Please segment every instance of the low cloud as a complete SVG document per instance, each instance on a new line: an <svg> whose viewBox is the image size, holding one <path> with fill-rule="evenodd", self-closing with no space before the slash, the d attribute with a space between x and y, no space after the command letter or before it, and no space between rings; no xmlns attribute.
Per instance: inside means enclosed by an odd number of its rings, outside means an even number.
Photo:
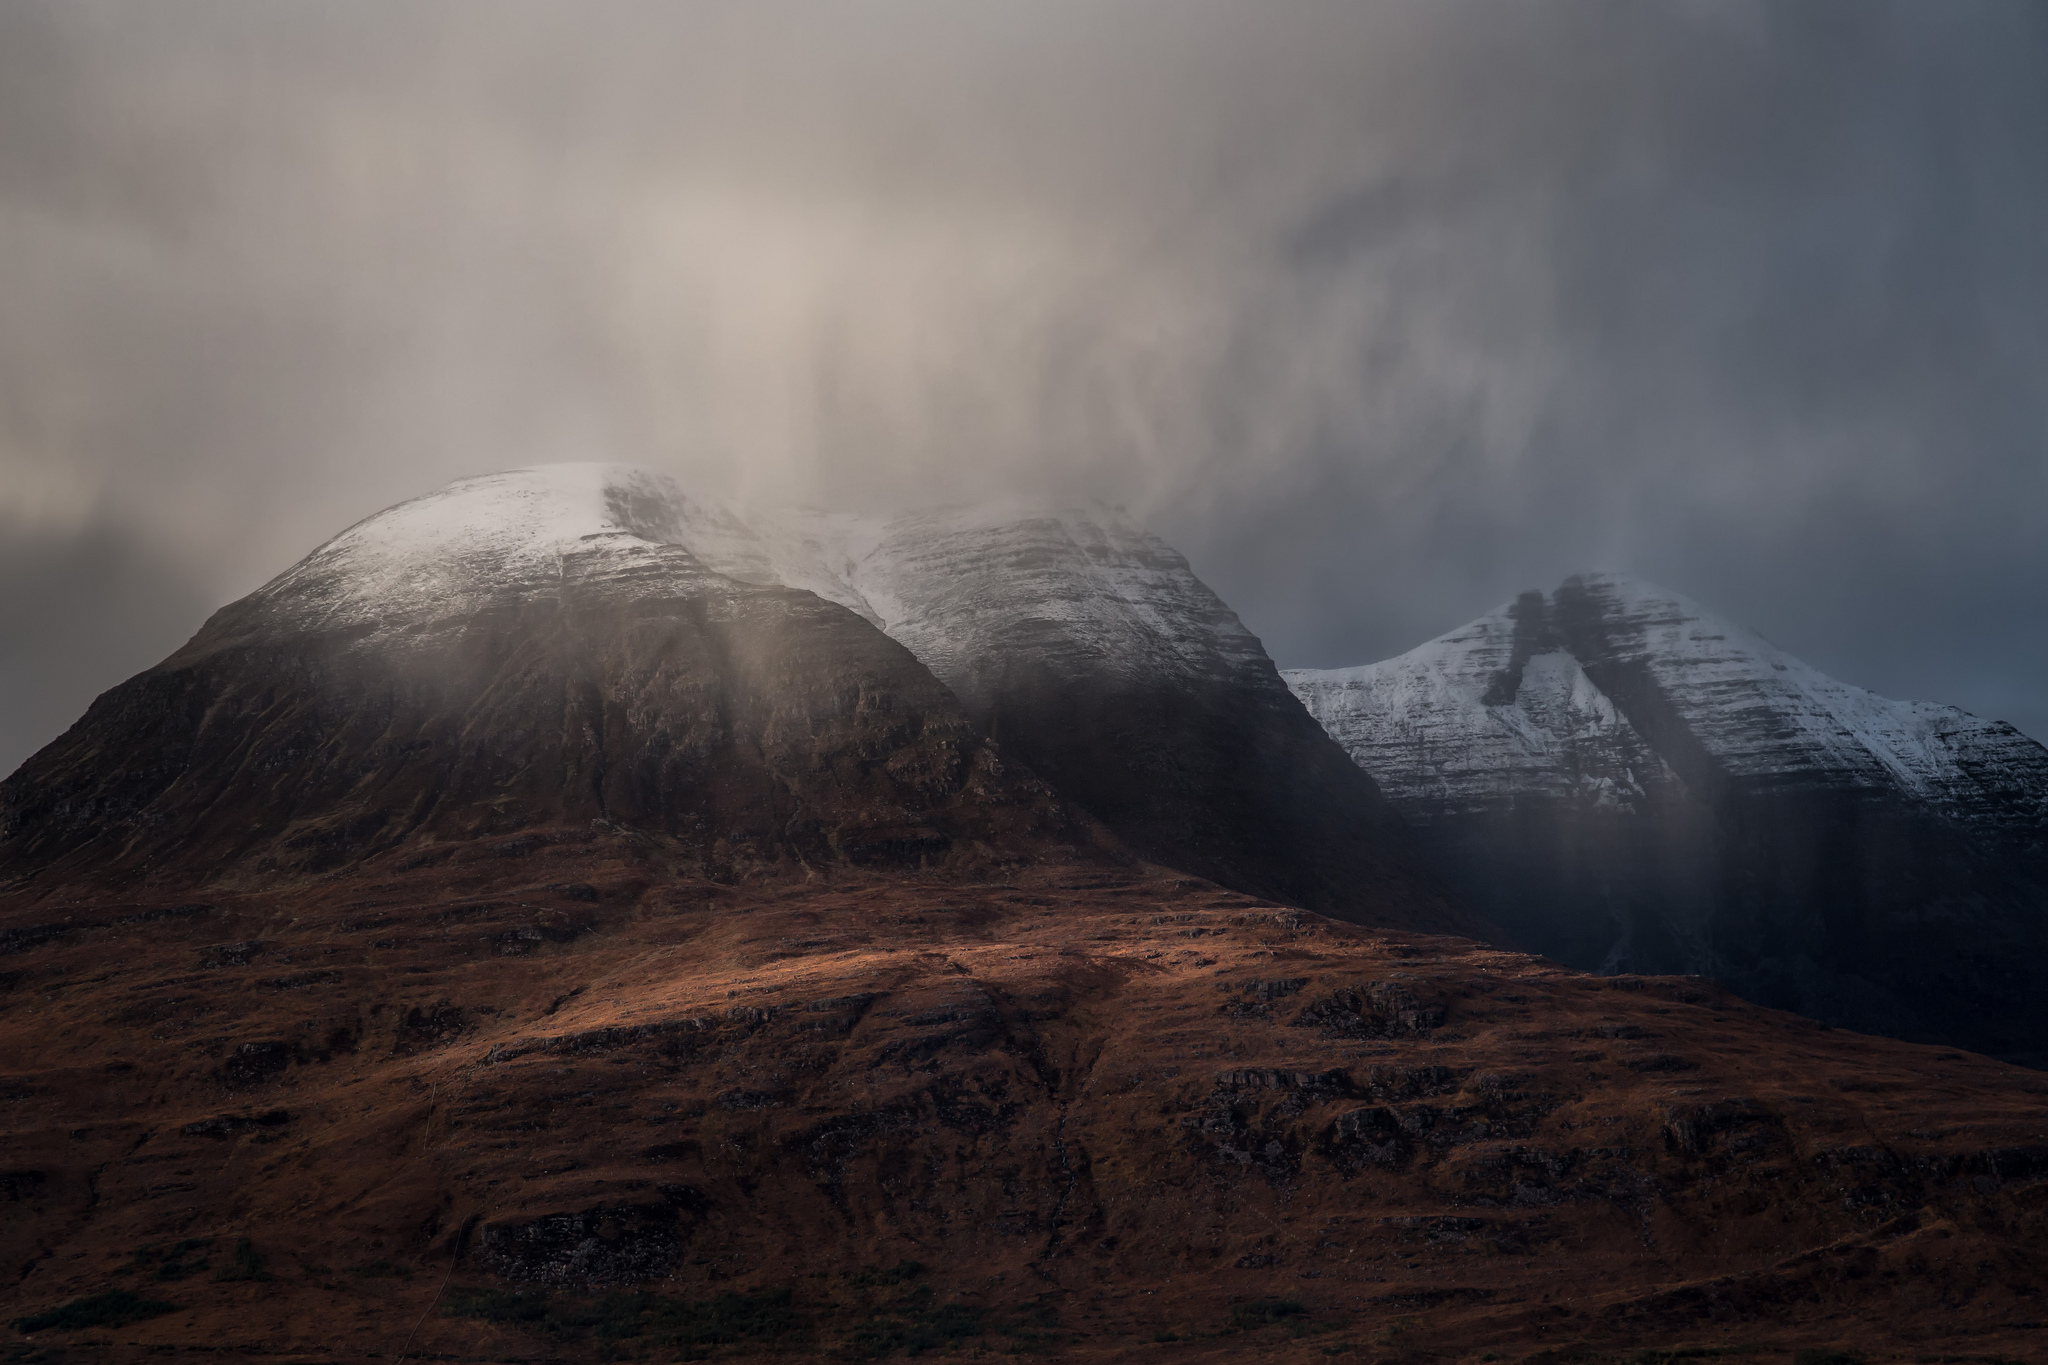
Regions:
<svg viewBox="0 0 2048 1365"><path fill-rule="evenodd" d="M0 736L0 765L22 756L115 674L144 666L198 620L358 517L462 474L542 460L603 457L666 467L712 491L868 507L1014 490L1112 497L1172 537L1288 665L1381 658L1580 567L1629 567L1720 607L1852 682L2000 714L2048 737L2048 562L2038 509L2048 505L2048 278L2036 239L2048 212L2048 16L2030 3L1315 3L875 3L168 5L54 0L0 10L0 542L14 562L78 586L12 604L3 700L48 691ZM101 621L105 663L70 674L52 662L73 616Z"/></svg>

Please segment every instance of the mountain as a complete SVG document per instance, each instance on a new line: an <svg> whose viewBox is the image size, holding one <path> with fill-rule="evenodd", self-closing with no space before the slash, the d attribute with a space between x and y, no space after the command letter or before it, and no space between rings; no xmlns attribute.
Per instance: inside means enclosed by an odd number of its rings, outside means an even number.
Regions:
<svg viewBox="0 0 2048 1365"><path fill-rule="evenodd" d="M1000 761L951 696L911 654L851 611L806 591L738 581L714 571L637 516L641 483L571 466L470 480L364 520L210 621L170 659L100 697L79 722L0 785L0 875L46 887L137 880L325 872L374 858L514 857L561 842L658 837L692 865L719 876L841 862L910 864L1032 855L1088 839L1073 815L1036 777Z"/></svg>
<svg viewBox="0 0 2048 1365"><path fill-rule="evenodd" d="M1578 1359L1831 1350L2021 1359L2038 1344L2048 1221L2048 1085L1997 1060L1854 1034L1744 1003L1700 980L1593 975L1427 928L1461 921L1407 866L1402 824L1180 558L1108 509L995 508L880 521L718 504L634 470L574 465L472 479L368 519L211 621L176 655L110 693L0 788L0 1301L10 1360L128 1365L196 1352L223 1365L308 1359L624 1360L1050 1356L1076 1361ZM1327 888L1350 923L1217 883Z"/></svg>
<svg viewBox="0 0 2048 1365"><path fill-rule="evenodd" d="M44 882L227 869L319 871L373 856L451 857L456 844L658 835L715 869L1033 857L1110 837L1137 855L1247 891L1363 919L1428 928L1467 924L1419 864L1410 835L1372 785L1296 703L1256 640L1171 549L1108 509L977 508L893 519L757 509L690 496L665 475L596 464L541 467L468 479L366 519L215 618L166 662L102 697L75 727L0 786L0 869Z"/></svg>
<svg viewBox="0 0 2048 1365"><path fill-rule="evenodd" d="M1753 999L1856 1027L2048 1062L2048 1008L2035 984L2048 961L2048 751L2008 726L1931 703L1890 701L1833 679L1678 595L1617 575L1582 575L1517 601L1397 658L1354 669L1288 671L1287 683L1419 831L1446 875L1521 942L1588 969L1696 973L1720 979Z"/></svg>

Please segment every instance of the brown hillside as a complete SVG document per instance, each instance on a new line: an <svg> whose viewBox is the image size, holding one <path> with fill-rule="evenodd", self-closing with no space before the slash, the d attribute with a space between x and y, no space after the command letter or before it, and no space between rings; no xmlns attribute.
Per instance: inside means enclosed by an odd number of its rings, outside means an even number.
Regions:
<svg viewBox="0 0 2048 1365"><path fill-rule="evenodd" d="M725 885L677 874L632 840L505 847L486 841L450 847L438 865L181 902L90 900L0 908L0 1132L6 1320L58 1319L8 1338L18 1361L586 1360L1039 1353L1078 1360L1564 1361L1716 1346L1775 1363L1806 1350L1857 1350L1870 1361L2042 1359L2048 1340L2048 1086L2038 1074L1964 1054L1827 1030L1680 978L1596 978L1464 940L1355 928L1159 872L1041 864L998 886L860 872ZM92 1309L170 1305L146 1318Z"/></svg>

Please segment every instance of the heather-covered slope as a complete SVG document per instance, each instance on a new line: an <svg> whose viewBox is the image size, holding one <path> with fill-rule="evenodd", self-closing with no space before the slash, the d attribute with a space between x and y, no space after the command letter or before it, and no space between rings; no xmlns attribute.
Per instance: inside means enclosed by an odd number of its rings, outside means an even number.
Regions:
<svg viewBox="0 0 2048 1365"><path fill-rule="evenodd" d="M2048 1009L2034 984L2048 963L2048 751L2011 728L1945 706L1887 700L1832 679L1681 597L1626 578L1589 574L1517 602L1398 658L1357 669L1289 672L1289 685L1420 831L1449 877L1525 942L1581 967L1709 973L1760 1000L1874 1031L1955 1042L2011 1056L2048 1057Z"/></svg>
<svg viewBox="0 0 2048 1365"><path fill-rule="evenodd" d="M848 870L737 887L695 880L660 847L553 844L509 866L480 842L436 866L193 901L102 901L34 938L4 901L0 1044L0 1321L43 1319L17 1355L51 1365L150 1361L197 1352L218 1362L330 1359L605 1360L1052 1357L1081 1361L1574 1361L1718 1347L1758 1365L1792 1365L1796 1350L1859 1351L1867 1361L2033 1359L2040 1348L2048 1115L2044 1078L1987 1059L1864 1037L1743 1004L1696 980L1592 977L1462 940L1363 930L1144 869L1021 868L1007 885ZM95 1324L85 1308L111 1294L164 1307L155 1317Z"/></svg>

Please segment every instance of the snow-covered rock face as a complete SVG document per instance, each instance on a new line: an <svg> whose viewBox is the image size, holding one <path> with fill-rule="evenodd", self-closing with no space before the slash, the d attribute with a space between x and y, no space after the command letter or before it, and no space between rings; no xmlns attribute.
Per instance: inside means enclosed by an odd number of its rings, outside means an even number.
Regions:
<svg viewBox="0 0 2048 1365"><path fill-rule="evenodd" d="M872 542L847 546L846 580L887 632L904 643L973 707L988 701L993 686L985 665L1007 648L1027 648L1053 672L1076 677L1105 667L1128 678L1273 676L1260 643L1170 547L1107 507L1058 508L1001 505L918 513L888 522Z"/></svg>
<svg viewBox="0 0 2048 1365"><path fill-rule="evenodd" d="M1136 676L1169 673L1225 675L1272 670L1258 642L1172 549L1107 506L1058 507L1019 501L887 517L756 507L690 495L669 475L620 465L566 463L469 478L368 518L327 543L259 591L297 629L361 631L372 641L511 600L555 594L567 562L630 556L653 545L685 548L703 568L741 582L805 589L854 611L902 643L964 698L987 692L978 672L998 640L1032 632L1053 666L1110 667Z"/></svg>
<svg viewBox="0 0 2048 1365"><path fill-rule="evenodd" d="M1672 784L1847 788L1890 795L1965 820L2020 826L2048 819L2048 752L2010 726L1935 703L1893 701L1836 680L1681 596L1629 578L1605 574L1576 576L1547 598L1536 593L1394 659L1351 669L1286 671L1287 684L1394 800L1422 818L1499 808L1534 795L1630 806ZM1623 697L1620 703L1587 676L1589 667Z"/></svg>
<svg viewBox="0 0 2048 1365"><path fill-rule="evenodd" d="M305 631L360 631L371 641L412 630L429 621L467 617L487 607L559 593L567 561L630 557L652 546L684 547L706 568L744 582L802 587L874 618L821 559L822 549L798 537L763 535L756 521L717 501L691 498L668 476L627 466L564 463L472 477L378 513L341 533L259 590L255 597L271 606L284 625Z"/></svg>
<svg viewBox="0 0 2048 1365"><path fill-rule="evenodd" d="M1513 609L1504 608L1390 661L1346 670L1287 670L1282 675L1310 712L1414 819L1496 809L1530 793L1575 804L1632 808L1676 778L1567 650L1551 649L1516 660ZM1497 683L1513 668L1518 685L1512 697L1501 696Z"/></svg>

